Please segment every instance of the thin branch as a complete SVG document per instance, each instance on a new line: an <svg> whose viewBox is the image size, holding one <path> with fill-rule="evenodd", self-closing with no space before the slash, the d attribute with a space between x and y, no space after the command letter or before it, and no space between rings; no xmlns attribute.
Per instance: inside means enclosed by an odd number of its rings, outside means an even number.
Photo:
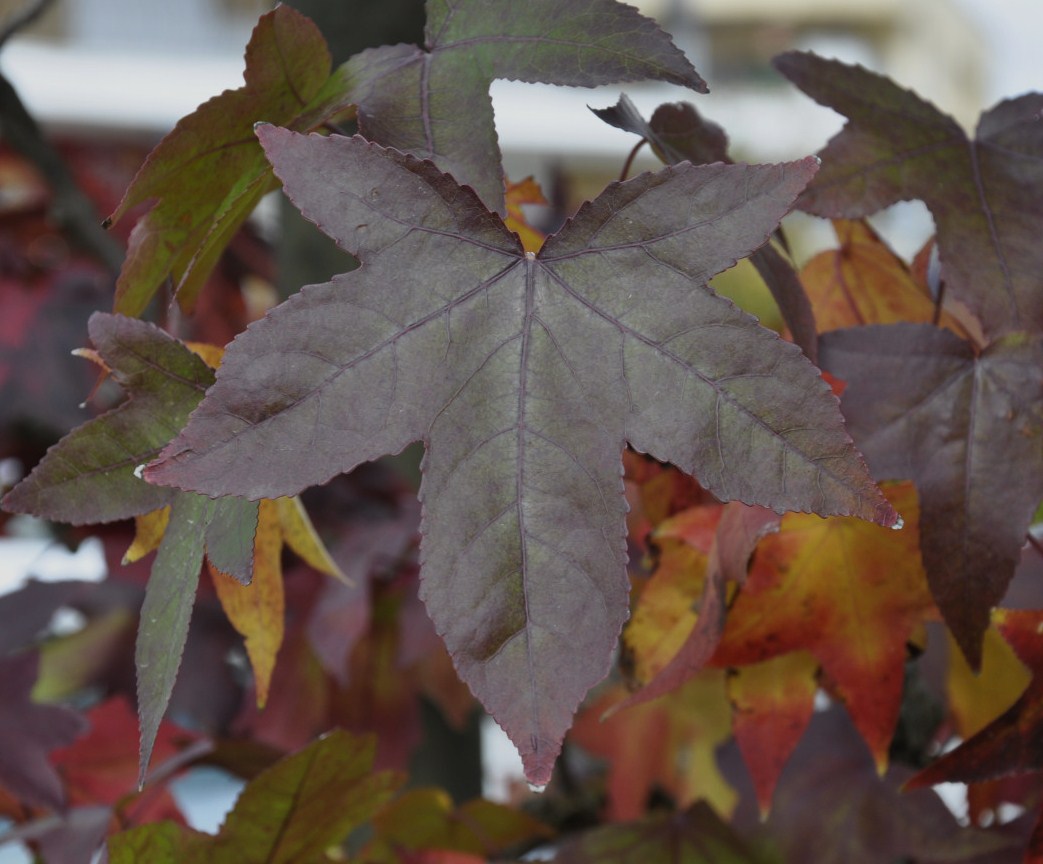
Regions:
<svg viewBox="0 0 1043 864"><path fill-rule="evenodd" d="M11 146L37 167L53 191L50 216L77 243L95 256L113 273L119 272L125 254L120 246L101 226L99 217L92 203L79 188L61 156L46 139L37 123L29 113L12 84L0 73L0 133Z"/></svg>
<svg viewBox="0 0 1043 864"><path fill-rule="evenodd" d="M627 178L633 162L637 154L643 146L647 143L647 139L641 138L631 151L626 160L623 167L620 178L620 182L625 181Z"/></svg>
<svg viewBox="0 0 1043 864"><path fill-rule="evenodd" d="M54 0L35 0L26 4L8 18L0 28L0 49L6 43L8 39L38 19L52 4Z"/></svg>

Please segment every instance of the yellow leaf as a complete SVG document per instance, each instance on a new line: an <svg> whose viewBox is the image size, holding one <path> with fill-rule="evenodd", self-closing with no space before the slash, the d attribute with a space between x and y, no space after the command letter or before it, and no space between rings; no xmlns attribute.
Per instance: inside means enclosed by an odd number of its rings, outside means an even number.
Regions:
<svg viewBox="0 0 1043 864"><path fill-rule="evenodd" d="M318 536L312 523L300 499L296 496L291 498L280 498L276 500L282 537L288 546L309 565L348 584L351 582L339 568Z"/></svg>
<svg viewBox="0 0 1043 864"><path fill-rule="evenodd" d="M1025 690L1031 679L1031 674L993 624L984 635L981 673L974 675L952 637L949 633L949 663L946 683L950 708L957 731L965 739L975 734L1011 707Z"/></svg>
<svg viewBox="0 0 1043 864"><path fill-rule="evenodd" d="M122 560L122 564L129 564L137 561L158 548L163 538L168 524L170 513L170 506L135 517L135 537Z"/></svg>
<svg viewBox="0 0 1043 864"><path fill-rule="evenodd" d="M508 181L506 189L506 201L507 217L504 221L507 228L518 235L526 251L535 253L539 251L546 236L528 224L522 208L521 204L548 204L537 182L530 176L516 183Z"/></svg>
<svg viewBox="0 0 1043 864"><path fill-rule="evenodd" d="M217 595L227 616L237 631L244 636L246 649L255 675L258 706L263 707L266 702L277 653L283 640L285 606L281 562L283 536L280 527L280 515L278 505L271 500L262 500L259 507L257 532L255 536L253 578L250 584L245 586L209 565Z"/></svg>
<svg viewBox="0 0 1043 864"><path fill-rule="evenodd" d="M225 350L223 347L215 346L207 343L191 342L186 342L186 347L202 359L211 368L216 370L220 366Z"/></svg>
<svg viewBox="0 0 1043 864"><path fill-rule="evenodd" d="M802 269L800 277L811 302L819 331L824 332L845 327L901 322L931 323L935 313L935 302L914 277L908 265L889 248L868 223L862 220L835 220L833 224L840 247L816 255ZM963 336L964 330L951 315L943 313L940 323Z"/></svg>

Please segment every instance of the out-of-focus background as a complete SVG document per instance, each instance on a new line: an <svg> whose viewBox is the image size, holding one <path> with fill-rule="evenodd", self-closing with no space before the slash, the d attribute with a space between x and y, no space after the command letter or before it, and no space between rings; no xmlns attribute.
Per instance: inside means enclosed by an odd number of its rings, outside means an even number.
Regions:
<svg viewBox="0 0 1043 864"><path fill-rule="evenodd" d="M1043 3L1036 0L644 0L635 4L668 29L712 88L707 96L664 85L632 84L593 91L496 81L492 89L497 127L510 179L534 175L565 213L616 177L636 139L599 121L586 107L609 107L624 90L647 117L662 102L687 100L729 132L735 159L767 162L816 152L840 127L840 118L802 95L771 68L771 57L788 49L809 49L888 74L972 129L980 112L1005 97L1043 88L1043 67L1038 58L1043 26ZM49 137L89 162L99 183L107 177L112 188L92 190L111 210L141 158L182 117L211 96L242 84L242 52L257 18L274 4L257 0L55 0L40 18L2 46L0 68ZM75 558L51 538L35 537L27 519L0 541L0 595L17 589L29 573L42 580L100 578L106 567L100 543L81 541ZM0 428L5 430L14 412L25 411L56 436L76 424L75 405L89 394L91 379L80 370L40 365L48 383L0 400ZM907 203L874 220L899 253L910 256L931 234L930 217L921 205ZM305 0L292 4L350 31L354 15L375 16L380 9L401 8L416 18L421 0ZM183 794L196 826L213 829L236 792L206 776ZM0 214L39 193L39 180L16 172L0 157ZM94 290L81 279L61 306L73 345L81 344ZM18 478L33 455L4 431L0 485ZM831 240L828 226L797 220L792 231L799 259ZM242 291L247 306L259 302L257 273L250 272L237 284L232 269L230 292ZM269 201L258 230L270 240L278 237L281 209ZM47 262L59 254L44 235L33 236L30 258ZM0 0L0 29L32 3ZM0 333L17 325L0 292ZM0 847L0 862L26 860L11 846ZM54 398L54 408L32 403L44 392ZM647 152L638 159L638 170L656 167ZM485 789L494 795L503 777L490 776ZM13 337L7 341L31 353L33 345ZM52 622L52 629L78 626L74 620ZM489 736L486 747L502 746Z"/></svg>

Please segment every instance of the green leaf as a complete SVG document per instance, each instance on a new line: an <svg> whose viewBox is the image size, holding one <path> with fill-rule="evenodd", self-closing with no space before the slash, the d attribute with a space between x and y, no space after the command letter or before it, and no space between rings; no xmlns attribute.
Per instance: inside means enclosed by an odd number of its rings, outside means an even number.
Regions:
<svg viewBox="0 0 1043 864"><path fill-rule="evenodd" d="M154 199L157 203L132 230L127 258L118 280L114 311L133 316L141 314L163 280L169 276L183 308L190 309L227 243L264 194L278 187L253 134L253 125L262 120L301 129L312 128L344 104L343 94L338 92L339 80L329 85L331 60L323 37L313 23L291 7L282 4L259 20L246 50L245 86L214 97L182 120L150 154L108 222L117 221L138 205Z"/></svg>
<svg viewBox="0 0 1043 864"><path fill-rule="evenodd" d="M141 729L141 750L139 784L143 784L157 733L170 698L182 658L204 553L204 531L213 511L214 503L199 495L181 494L173 504L170 521L153 566L142 606L135 655L137 674L138 711Z"/></svg>
<svg viewBox="0 0 1043 864"><path fill-rule="evenodd" d="M112 836L108 839L108 855L110 864L140 864L145 861L151 864L205 864L211 860L208 856L209 835L171 821L142 825Z"/></svg>
<svg viewBox="0 0 1043 864"><path fill-rule="evenodd" d="M215 500L211 517L206 526L206 555L214 567L245 585L251 583L254 555L254 541L258 523L258 502L252 502L241 498L228 497Z"/></svg>
<svg viewBox="0 0 1043 864"><path fill-rule="evenodd" d="M428 0L425 51L410 45L387 46L362 52L347 62L345 73L350 80L361 132L372 141L433 161L463 184L472 186L488 207L502 215L505 211L503 175L488 86L497 78L585 87L620 81L655 79L707 92L705 83L657 24L617 0L527 0L521 3L510 0Z"/></svg>
<svg viewBox="0 0 1043 864"><path fill-rule="evenodd" d="M272 497L294 492L418 440L424 441L422 597L462 676L517 744L532 782L545 784L578 701L607 671L628 606L620 455L625 442L694 474L714 494L778 508L857 515L889 524L895 518L845 434L835 398L801 352L707 289L706 280L764 242L816 166L813 160L774 166L679 166L612 186L532 255L474 195L429 163L354 138L307 136L263 126L260 135L285 186L306 215L364 261L361 269L304 290L237 338L226 355L216 383L181 435L146 472L151 480L213 494Z"/></svg>
<svg viewBox="0 0 1043 864"><path fill-rule="evenodd" d="M780 860L777 856L757 849L746 842L736 833L704 802L698 802L685 811L677 813L658 813L637 822L609 825L589 831L564 845L554 859L557 864L777 864Z"/></svg>

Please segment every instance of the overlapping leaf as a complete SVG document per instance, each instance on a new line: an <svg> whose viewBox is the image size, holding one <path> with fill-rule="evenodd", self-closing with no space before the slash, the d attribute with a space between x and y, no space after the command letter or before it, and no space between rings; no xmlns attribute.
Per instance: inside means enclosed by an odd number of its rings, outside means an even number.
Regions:
<svg viewBox="0 0 1043 864"><path fill-rule="evenodd" d="M726 695L725 675L721 670L709 669L690 679L683 687L653 702L624 707L611 713L626 694L621 685L608 689L597 699L583 708L569 739L591 753L608 761L606 818L613 821L639 818L646 810L653 791L658 788L683 807L702 799L708 802L720 813L730 813L737 803L738 795L722 774L716 760L716 750L730 737L731 709Z"/></svg>
<svg viewBox="0 0 1043 864"><path fill-rule="evenodd" d="M969 139L957 122L917 96L882 76L858 67L794 51L775 58L776 67L812 98L849 118L846 126L821 153L823 168L801 199L800 207L819 215L844 218L862 217L902 200L921 199L934 216L945 286L974 311L991 339L1015 330L1043 328L1043 247L1037 241L1037 227L1043 216L1043 130L1038 118L1043 107L1043 94L1033 93L1002 102L981 116L974 139Z"/></svg>
<svg viewBox="0 0 1043 864"><path fill-rule="evenodd" d="M627 705L651 700L680 686L706 664L714 654L724 631L728 583L744 583L750 558L761 537L779 530L779 516L768 509L732 502L722 507L713 522L713 530L700 539L692 529L708 519L703 508L692 508L676 515L660 525L655 535L661 546L660 561L652 580L643 593L636 613L625 633L625 642L634 651L638 665L636 677L645 685L627 700ZM642 629L666 631L655 637L656 650L641 649L640 642ZM650 605L657 599L665 609L644 623ZM684 540L684 545L669 544L670 538Z"/></svg>
<svg viewBox="0 0 1043 864"><path fill-rule="evenodd" d="M115 311L130 315L140 315L160 284L169 275L183 307L190 309L225 246L264 194L278 187L252 132L255 122L268 121L300 129L311 129L346 103L334 79L329 86L331 60L323 37L312 22L288 5L281 5L260 19L246 49L245 87L216 96L183 119L149 156L109 220L116 221L139 204L156 199L156 205L138 222L131 235L127 258L118 280Z"/></svg>
<svg viewBox="0 0 1043 864"><path fill-rule="evenodd" d="M463 184L472 186L490 209L504 213L504 184L488 86L497 78L585 87L645 79L659 80L706 92L706 85L665 32L631 7L614 0L588 0L580 5L562 0L530 0L524 4L507 0L459 0L453 3L429 0L425 33L426 51L411 45L386 46L362 52L347 62L343 70L357 107L360 132L373 141L433 161Z"/></svg>
<svg viewBox="0 0 1043 864"><path fill-rule="evenodd" d="M615 106L607 109L593 109L595 114L607 123L640 136L649 143L658 157L666 164L675 164L684 161L700 164L732 161L728 156L728 138L723 129L705 118L689 103L673 103L659 106L647 123L627 96L623 94ZM750 261L767 285L794 340L812 361L817 360L817 345L815 321L809 301L791 264L769 243L750 255ZM786 243L780 228L776 235Z"/></svg>
<svg viewBox="0 0 1043 864"><path fill-rule="evenodd" d="M889 500L906 520L902 532L893 532L861 521L839 518L824 520L802 514L786 514L778 533L761 540L745 586L731 605L722 641L713 662L730 666L756 662L804 648L815 656L870 748L881 771L886 767L888 750L901 703L908 638L935 610L918 556L916 494L909 483L886 489Z"/></svg>
<svg viewBox="0 0 1043 864"><path fill-rule="evenodd" d="M866 750L840 710L815 713L809 729L780 782L771 814L762 832L779 849L785 862L813 861L817 864L878 864L901 861L946 862L1014 862L1024 841L1000 831L988 832L959 825L942 800L928 789L906 794L899 789L909 772L897 766L879 777Z"/></svg>
<svg viewBox="0 0 1043 864"><path fill-rule="evenodd" d="M279 761L246 786L216 837L166 822L142 826L109 839L109 853L112 864L130 864L143 861L176 864L224 864L288 864L320 860L327 848L341 842L350 831L370 818L391 795L401 781L391 772L372 773L373 741L354 738L343 731L334 731L306 748Z"/></svg>
<svg viewBox="0 0 1043 864"><path fill-rule="evenodd" d="M834 220L833 226L838 238L839 247L817 254L801 268L800 277L810 299L818 329L822 332L848 327L901 322L916 323L932 323L935 315L935 303L925 288L918 283L908 265L892 251L865 220ZM960 335L965 335L958 323L944 311L939 322Z"/></svg>
<svg viewBox="0 0 1043 864"><path fill-rule="evenodd" d="M801 353L704 287L708 278L763 242L815 167L811 160L777 166L681 166L612 186L532 256L474 196L428 163L356 139L311 137L264 126L259 133L287 190L305 214L365 262L361 270L304 290L234 341L207 400L146 475L150 480L215 494L273 497L295 492L418 439L424 441L423 598L462 676L520 747L532 782L546 782L572 713L585 691L604 675L627 607L620 455L625 442L696 475L713 494L776 507L851 514L889 524L896 516L870 480L842 428L834 397Z"/></svg>
<svg viewBox="0 0 1043 864"><path fill-rule="evenodd" d="M922 498L921 551L931 589L941 611L972 666L977 667L990 609L1001 599L1016 567L1030 520L1043 495L1043 339L1011 333L979 353L952 333L926 325L892 325L833 332L822 337L822 364L847 383L842 402L849 427L876 477L912 479Z"/></svg>
<svg viewBox="0 0 1043 864"><path fill-rule="evenodd" d="M147 767L151 745L176 679L205 550L218 567L244 581L250 581L258 504L230 497L211 501L197 495L176 493L147 484L139 475L139 467L155 456L184 422L213 379L213 371L187 347L151 324L120 316L97 313L90 318L89 331L99 358L130 396L127 402L72 431L50 450L30 474L3 499L5 509L73 523L105 522L141 515L170 505L170 515L145 597L138 637L139 705L142 721L142 775Z"/></svg>
<svg viewBox="0 0 1043 864"><path fill-rule="evenodd" d="M1013 610L1001 609L993 614L996 626L1033 674L1027 689L1010 708L960 745L923 770L906 785L910 788L918 788L946 781L976 782L993 779L1010 774L1043 771L1043 750L1040 733L1043 723L1043 643L1039 636L1043 627L1043 613L1036 610Z"/></svg>

